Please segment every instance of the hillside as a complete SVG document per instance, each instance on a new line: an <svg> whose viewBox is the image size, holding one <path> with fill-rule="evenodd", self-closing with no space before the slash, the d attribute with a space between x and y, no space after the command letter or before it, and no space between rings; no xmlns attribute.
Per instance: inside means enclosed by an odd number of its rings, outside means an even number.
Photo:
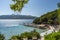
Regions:
<svg viewBox="0 0 60 40"><path fill-rule="evenodd" d="M32 19L36 18L36 17L28 15L2 15L1 14L0 19Z"/></svg>
<svg viewBox="0 0 60 40"><path fill-rule="evenodd" d="M60 12L58 12L59 10L58 9L53 11L52 11L45 14L40 17L35 19L33 22L33 23L38 24L44 23L51 24L59 24L58 21L57 14L60 15ZM60 18L60 17L59 16L59 18Z"/></svg>
<svg viewBox="0 0 60 40"><path fill-rule="evenodd" d="M57 32L54 32L48 35L45 35L45 40L60 40L60 30L59 32L55 33Z"/></svg>

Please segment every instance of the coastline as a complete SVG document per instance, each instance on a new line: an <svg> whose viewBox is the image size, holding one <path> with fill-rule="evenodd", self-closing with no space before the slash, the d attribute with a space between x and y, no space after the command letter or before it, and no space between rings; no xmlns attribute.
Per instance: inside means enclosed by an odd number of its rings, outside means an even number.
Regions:
<svg viewBox="0 0 60 40"><path fill-rule="evenodd" d="M47 29L47 26L46 28L44 24L40 24L28 23L24 23L23 25L25 26L37 28L42 29Z"/></svg>

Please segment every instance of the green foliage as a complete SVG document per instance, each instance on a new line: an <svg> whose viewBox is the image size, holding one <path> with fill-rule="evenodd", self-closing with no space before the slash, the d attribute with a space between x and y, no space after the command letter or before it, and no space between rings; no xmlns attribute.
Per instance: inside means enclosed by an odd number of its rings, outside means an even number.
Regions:
<svg viewBox="0 0 60 40"><path fill-rule="evenodd" d="M12 36L11 39L8 40L22 40L20 36L21 35L16 35L18 36Z"/></svg>
<svg viewBox="0 0 60 40"><path fill-rule="evenodd" d="M41 20L38 18L37 18L33 21L33 23L37 23Z"/></svg>
<svg viewBox="0 0 60 40"><path fill-rule="evenodd" d="M21 36L23 38L25 38L31 36L30 33L31 32L24 32L26 33L22 33Z"/></svg>
<svg viewBox="0 0 60 40"><path fill-rule="evenodd" d="M24 4L28 3L29 0L11 0L16 3L10 5L10 7L12 10L20 12L24 6Z"/></svg>
<svg viewBox="0 0 60 40"><path fill-rule="evenodd" d="M60 9L58 9L57 17L58 19L59 25L60 23Z"/></svg>
<svg viewBox="0 0 60 40"><path fill-rule="evenodd" d="M32 22L37 24L38 22L42 22L42 23L55 24L55 21L58 24L58 21L60 17L58 18L58 15L60 15L60 13L59 13L60 12L58 9L47 13L38 18L37 18ZM57 14L59 14L57 15ZM58 11L59 11L59 12Z"/></svg>
<svg viewBox="0 0 60 40"><path fill-rule="evenodd" d="M33 36L38 37L40 36L38 32L35 31L37 30L33 30L31 33L32 37L35 37Z"/></svg>
<svg viewBox="0 0 60 40"><path fill-rule="evenodd" d="M14 36L12 36L10 40L14 39L12 40L16 39L19 40L23 40L23 38L31 38L35 36L36 37L40 37L39 33L37 32L36 31L36 30L29 32L25 32L20 35Z"/></svg>
<svg viewBox="0 0 60 40"><path fill-rule="evenodd" d="M55 32L51 34L45 36L45 40L60 40L60 31L56 33Z"/></svg>
<svg viewBox="0 0 60 40"><path fill-rule="evenodd" d="M3 34L0 34L0 40L4 40L5 38Z"/></svg>

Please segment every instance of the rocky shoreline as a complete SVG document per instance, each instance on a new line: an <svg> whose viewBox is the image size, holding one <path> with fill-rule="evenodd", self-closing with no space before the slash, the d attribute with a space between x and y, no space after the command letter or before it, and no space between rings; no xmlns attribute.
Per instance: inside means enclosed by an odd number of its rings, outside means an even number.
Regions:
<svg viewBox="0 0 60 40"><path fill-rule="evenodd" d="M23 24L24 26L33 27L43 29L47 29L47 27L44 27L47 25L43 24L39 24L29 23L25 23Z"/></svg>

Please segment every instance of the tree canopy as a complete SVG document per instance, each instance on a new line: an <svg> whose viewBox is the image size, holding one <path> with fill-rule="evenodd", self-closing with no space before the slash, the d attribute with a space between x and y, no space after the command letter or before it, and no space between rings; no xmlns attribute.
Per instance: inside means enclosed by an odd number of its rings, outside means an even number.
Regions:
<svg viewBox="0 0 60 40"><path fill-rule="evenodd" d="M34 30L30 32L25 32L20 35L14 36L11 37L10 40L15 39L23 40L21 39L25 38L29 38L36 37L40 37L39 33L37 32L35 31L37 30Z"/></svg>
<svg viewBox="0 0 60 40"><path fill-rule="evenodd" d="M20 12L26 3L28 3L29 0L11 0L15 3L13 4L11 4L10 7L12 10Z"/></svg>

